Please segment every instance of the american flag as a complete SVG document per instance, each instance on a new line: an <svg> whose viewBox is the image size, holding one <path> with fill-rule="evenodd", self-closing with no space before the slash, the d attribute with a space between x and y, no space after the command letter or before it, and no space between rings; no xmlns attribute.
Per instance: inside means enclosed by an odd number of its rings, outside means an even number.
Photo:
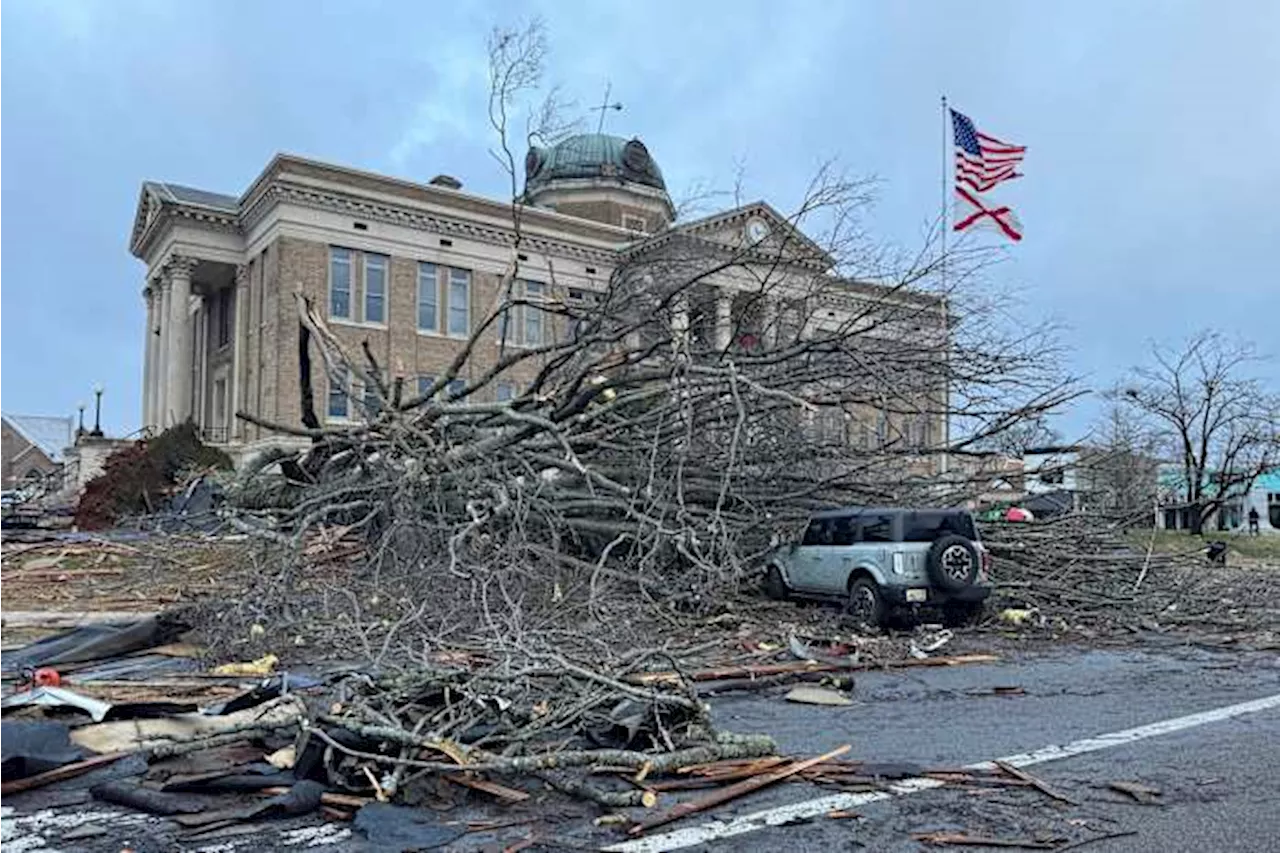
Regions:
<svg viewBox="0 0 1280 853"><path fill-rule="evenodd" d="M1022 240L1022 227L1011 207L988 201L982 194L1004 181L1022 176L1016 170L1025 155L1025 146L1015 146L978 131L969 117L950 109L954 134L956 174L955 192L956 198L956 216L952 230L963 231L971 227L986 227L995 229L1013 241Z"/></svg>
<svg viewBox="0 0 1280 853"><path fill-rule="evenodd" d="M1022 176L1015 170L1025 156L1025 146L1015 146L978 131L970 118L954 110L950 110L954 133L957 186L966 185L976 192L986 192L1001 182Z"/></svg>

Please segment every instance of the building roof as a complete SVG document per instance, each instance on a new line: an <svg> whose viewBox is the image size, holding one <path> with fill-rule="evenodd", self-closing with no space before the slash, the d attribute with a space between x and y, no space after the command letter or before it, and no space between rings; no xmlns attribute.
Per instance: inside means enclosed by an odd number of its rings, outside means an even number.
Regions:
<svg viewBox="0 0 1280 853"><path fill-rule="evenodd" d="M582 134L569 137L551 146L532 146L526 155L526 193L540 188L556 180L565 179L606 178L645 185L665 191L666 187L661 171L640 139L629 140L604 134Z"/></svg>
<svg viewBox="0 0 1280 853"><path fill-rule="evenodd" d="M73 419L69 417L59 417L3 414L3 418L24 438L39 449L52 462L59 463L63 461L63 450L73 444Z"/></svg>
<svg viewBox="0 0 1280 853"><path fill-rule="evenodd" d="M236 212L239 208L239 199L235 196L218 193L166 182L148 181L143 184L157 193L163 201L192 205L198 205L228 212Z"/></svg>

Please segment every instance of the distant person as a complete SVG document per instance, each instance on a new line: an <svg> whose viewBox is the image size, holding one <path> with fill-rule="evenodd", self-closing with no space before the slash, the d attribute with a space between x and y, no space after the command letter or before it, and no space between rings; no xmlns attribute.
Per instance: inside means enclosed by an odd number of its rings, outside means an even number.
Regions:
<svg viewBox="0 0 1280 853"><path fill-rule="evenodd" d="M1248 514L1248 530L1250 535L1260 535L1260 530L1259 513L1256 507L1252 507Z"/></svg>

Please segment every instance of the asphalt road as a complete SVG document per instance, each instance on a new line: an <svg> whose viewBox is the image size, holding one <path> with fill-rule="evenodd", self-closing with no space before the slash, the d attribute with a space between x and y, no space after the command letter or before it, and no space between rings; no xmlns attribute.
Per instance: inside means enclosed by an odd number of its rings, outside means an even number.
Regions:
<svg viewBox="0 0 1280 853"><path fill-rule="evenodd" d="M1171 732L1148 725L1280 695L1280 657L1275 652L1250 654L1168 647L1160 650L1096 651L1069 649L1015 655L998 664L859 675L849 708L787 704L779 694L721 699L713 706L717 724L729 730L771 732L786 752L813 755L849 742L852 757L874 761L956 766L1039 750L1143 726L1140 738L1094 743L1091 752L1043 761L1027 768L1076 802L1063 804L1031 789L970 790L948 787L918 791L856 806L857 819L830 819L824 813L778 827L754 820L743 833L720 838L736 818L786 809L833 793L804 783L782 784L654 832L652 849L678 849L700 825L710 828L685 849L716 851L837 850L912 851L932 849L911 838L912 833L969 832L1009 839L1090 839L1116 833L1128 834L1087 844L1086 853L1117 851L1280 851L1280 704L1223 718L1197 717ZM157 819L119 813L95 803L23 797L5 798L4 850L120 850L119 842L130 840L135 850L206 849L220 853L267 849L373 850L344 826L299 819L270 832L186 845ZM541 835L564 839L571 849L551 842L527 850L598 849L620 838L563 815ZM527 835L527 827L487 836L467 836L451 849L501 849ZM1106 787L1111 781L1138 782L1160 790L1157 804L1140 805ZM80 841L65 836L90 823L108 832ZM992 695L996 686L1023 688L1020 695Z"/></svg>
<svg viewBox="0 0 1280 853"><path fill-rule="evenodd" d="M1027 655L1001 664L862 675L855 688L856 704L840 708L789 705L776 698L722 700L716 710L718 725L737 731L769 731L789 753L819 754L846 742L853 745L852 755L865 760L957 766L1023 753L1280 694L1280 657L1273 653L1244 655L1183 649L1159 651L1069 651ZM1279 706L1030 767L1030 771L1079 803L1072 807L1026 789L977 793L947 788L923 791L857 807L860 820L837 820L821 817L710 841L688 850L839 850L916 851L929 848L911 838L912 833L964 832L1010 839L1086 838L1120 832L1135 833L1088 844L1089 851L1280 851L1280 710ZM711 815L722 822L825 795L825 791L788 784ZM1158 804L1139 805L1105 787L1111 781L1135 781L1161 790ZM1022 695L992 696L995 686L1022 687Z"/></svg>

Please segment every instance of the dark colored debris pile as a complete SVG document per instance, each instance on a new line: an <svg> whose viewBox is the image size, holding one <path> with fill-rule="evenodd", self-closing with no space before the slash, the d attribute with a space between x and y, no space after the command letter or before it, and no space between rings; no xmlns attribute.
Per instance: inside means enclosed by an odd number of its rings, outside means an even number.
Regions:
<svg viewBox="0 0 1280 853"><path fill-rule="evenodd" d="M170 428L153 439L138 442L115 452L106 460L103 473L87 484L76 511L75 524L79 530L105 530L127 517L153 514L164 506L169 495L178 490L178 484L186 471L207 469L228 469L232 466L227 455L200 442L196 426L190 422Z"/></svg>

